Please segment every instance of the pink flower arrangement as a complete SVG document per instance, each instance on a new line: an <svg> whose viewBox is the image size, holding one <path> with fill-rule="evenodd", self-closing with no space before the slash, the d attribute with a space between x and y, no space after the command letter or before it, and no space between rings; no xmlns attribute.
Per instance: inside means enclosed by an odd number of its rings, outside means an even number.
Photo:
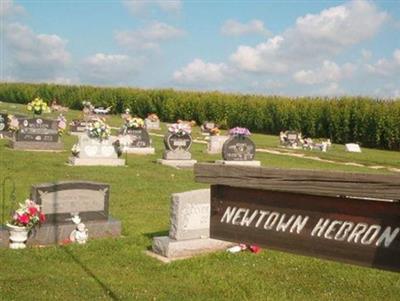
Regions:
<svg viewBox="0 0 400 301"><path fill-rule="evenodd" d="M19 128L19 122L17 118L13 115L8 115L7 118L8 118L8 122L9 130L12 131L17 131Z"/></svg>
<svg viewBox="0 0 400 301"><path fill-rule="evenodd" d="M188 136L191 132L191 128L188 124L182 123L177 123L173 124L168 127L168 131L171 133L176 134L182 136L180 135L188 134Z"/></svg>
<svg viewBox="0 0 400 301"><path fill-rule="evenodd" d="M65 132L67 125L67 121L65 117L61 114L60 114L57 119L58 131L59 135L61 135Z"/></svg>
<svg viewBox="0 0 400 301"><path fill-rule="evenodd" d="M19 207L15 212L10 222L11 225L22 227L27 227L29 230L45 222L46 219L44 214L41 211L40 206L33 201L29 199L27 199L24 204L20 204Z"/></svg>
<svg viewBox="0 0 400 301"><path fill-rule="evenodd" d="M234 136L249 136L251 135L250 131L246 128L238 127L236 127L229 130L229 135Z"/></svg>

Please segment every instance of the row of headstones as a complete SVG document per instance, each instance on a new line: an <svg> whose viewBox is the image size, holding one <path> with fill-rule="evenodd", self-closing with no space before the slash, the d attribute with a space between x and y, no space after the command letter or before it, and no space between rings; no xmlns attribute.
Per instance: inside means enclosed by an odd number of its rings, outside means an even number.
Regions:
<svg viewBox="0 0 400 301"><path fill-rule="evenodd" d="M12 148L23 149L63 150L63 146L59 138L57 126L57 121L40 118L20 118L20 129L16 132L14 137L10 142ZM100 141L90 138L86 135L79 135L79 146L80 152L78 157L71 157L70 163L76 165L125 165L124 159L118 159L117 153L113 144L114 140L110 139ZM222 151L223 160L219 160L218 163L235 162L251 162L259 165L258 161L254 161L255 151L255 144L247 137L211 136L208 149L210 153L217 153ZM188 134L180 135L169 133L164 137L165 151L163 157L159 162L163 164L177 166L192 166L197 160L191 160L191 155L189 151L192 144L192 137ZM122 152L146 153L154 153L149 135L146 128L129 130L123 139L129 138L129 144L124 144L122 148ZM76 130L80 132L86 130L86 123L76 123L72 131Z"/></svg>

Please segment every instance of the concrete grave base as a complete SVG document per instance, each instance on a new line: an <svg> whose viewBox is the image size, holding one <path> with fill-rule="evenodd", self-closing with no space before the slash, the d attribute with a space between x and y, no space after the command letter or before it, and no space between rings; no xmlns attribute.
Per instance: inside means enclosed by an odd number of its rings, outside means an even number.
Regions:
<svg viewBox="0 0 400 301"><path fill-rule="evenodd" d="M85 132L70 132L71 135L78 136L78 137L82 135L85 135L87 133Z"/></svg>
<svg viewBox="0 0 400 301"><path fill-rule="evenodd" d="M70 157L68 161L68 164L74 166L124 166L125 164L125 160L123 159L109 158L86 158Z"/></svg>
<svg viewBox="0 0 400 301"><path fill-rule="evenodd" d="M20 141L16 141L12 138L9 142L9 147L13 149L31 151L29 150L38 151L63 151L63 143L61 142L38 142Z"/></svg>
<svg viewBox="0 0 400 301"><path fill-rule="evenodd" d="M161 159L157 159L157 163L158 163L176 168L192 168L197 162L197 160L175 160Z"/></svg>
<svg viewBox="0 0 400 301"><path fill-rule="evenodd" d="M231 246L235 245L235 243L212 239L210 238L200 239L184 240L178 241L166 236L160 237L154 237L153 242L152 249L153 253L168 259L173 260L186 258L202 254L221 250L225 250Z"/></svg>
<svg viewBox="0 0 400 301"><path fill-rule="evenodd" d="M227 165L244 166L254 166L256 167L261 166L261 162L256 160L246 161L234 161L220 160L216 160L215 163L218 164Z"/></svg>
<svg viewBox="0 0 400 301"><path fill-rule="evenodd" d="M75 228L75 225L71 222L67 223L51 224L43 224L40 228L36 228L36 232L30 236L27 242L27 246L42 245L49 245L62 243L68 240L71 233ZM87 221L83 221L88 229L89 236L89 240L92 239L106 237L116 237L121 235L121 222L110 217L108 220ZM0 228L0 247L8 247L9 243L9 236L7 228L5 227Z"/></svg>
<svg viewBox="0 0 400 301"><path fill-rule="evenodd" d="M134 154L142 154L144 155L149 154L153 154L155 153L155 149L152 147L146 147L138 148L130 147L127 147L123 148L123 153Z"/></svg>

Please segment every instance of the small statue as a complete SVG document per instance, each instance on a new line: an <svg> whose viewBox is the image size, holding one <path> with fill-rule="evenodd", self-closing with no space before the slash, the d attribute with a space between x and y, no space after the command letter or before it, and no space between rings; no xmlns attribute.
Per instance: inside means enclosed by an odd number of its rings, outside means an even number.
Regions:
<svg viewBox="0 0 400 301"><path fill-rule="evenodd" d="M81 220L78 214L76 214L71 218L72 222L76 225L76 228L71 232L70 236L70 240L71 242L75 242L79 244L84 244L87 242L88 238L88 230L83 222L82 224L81 221Z"/></svg>
<svg viewBox="0 0 400 301"><path fill-rule="evenodd" d="M72 242L76 242L79 244L84 244L87 242L88 238L88 230L85 225L86 224L80 223L79 223L76 228L76 229L71 232L70 239Z"/></svg>

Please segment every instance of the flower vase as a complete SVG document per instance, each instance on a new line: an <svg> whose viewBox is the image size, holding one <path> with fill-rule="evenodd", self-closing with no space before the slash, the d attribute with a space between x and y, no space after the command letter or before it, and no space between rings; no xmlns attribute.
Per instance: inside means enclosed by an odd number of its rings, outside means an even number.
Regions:
<svg viewBox="0 0 400 301"><path fill-rule="evenodd" d="M26 242L28 238L29 231L30 230L26 227L15 226L7 223L7 227L9 231L9 238L10 242L9 247L12 249L21 249L26 248Z"/></svg>

